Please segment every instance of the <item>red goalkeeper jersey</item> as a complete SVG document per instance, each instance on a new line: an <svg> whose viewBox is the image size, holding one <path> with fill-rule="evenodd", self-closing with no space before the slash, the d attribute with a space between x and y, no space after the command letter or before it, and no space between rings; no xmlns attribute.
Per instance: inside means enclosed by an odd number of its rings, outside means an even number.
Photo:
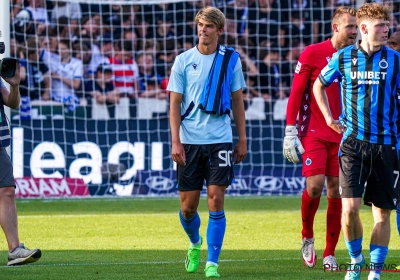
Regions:
<svg viewBox="0 0 400 280"><path fill-rule="evenodd" d="M298 126L299 136L311 136L331 142L340 143L342 136L336 132L327 125L324 117L318 106L312 90L314 83L321 71L328 63L331 57L337 51L333 47L329 39L321 43L311 45L306 47L300 56L296 67L292 84L292 89L289 98L287 108L287 124L295 124L298 115ZM329 105L333 118L337 120L341 112L341 103L340 98L339 83L336 81L326 88L326 92L328 97Z"/></svg>

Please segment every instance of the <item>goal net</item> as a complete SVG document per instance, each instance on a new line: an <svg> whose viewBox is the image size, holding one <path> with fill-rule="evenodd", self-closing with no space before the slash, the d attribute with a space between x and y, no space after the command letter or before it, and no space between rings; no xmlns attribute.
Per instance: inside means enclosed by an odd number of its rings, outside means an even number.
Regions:
<svg viewBox="0 0 400 280"><path fill-rule="evenodd" d="M19 59L23 76L20 87L22 97L20 109L11 111L12 141L12 155L19 196L41 196L116 195L121 196L142 195L155 196L176 195L176 167L170 157L171 141L168 120L168 94L166 87L171 67L178 54L195 46L197 41L194 19L199 8L210 5L220 8L226 16L225 32L219 38L221 44L231 46L240 52L247 85L244 95L247 123L248 155L245 161L235 167L235 181L227 190L232 195L298 195L305 186L300 164L295 165L284 160L282 153L287 98L290 92L292 74L301 50L307 45L327 38L331 35L330 21L335 5L322 0L306 1L208 1L99 0L33 1L14 0L11 4L11 27L10 54ZM347 1L331 1L341 4ZM85 185L89 191L81 190ZM238 141L235 133L234 144Z"/></svg>

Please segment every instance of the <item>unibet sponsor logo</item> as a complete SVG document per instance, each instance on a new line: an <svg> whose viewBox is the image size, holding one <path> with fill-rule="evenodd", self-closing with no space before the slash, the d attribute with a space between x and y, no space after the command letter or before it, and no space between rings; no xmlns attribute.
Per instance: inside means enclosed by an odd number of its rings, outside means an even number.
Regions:
<svg viewBox="0 0 400 280"><path fill-rule="evenodd" d="M386 72L382 72L366 71L351 71L351 79L381 79L385 80L386 78Z"/></svg>

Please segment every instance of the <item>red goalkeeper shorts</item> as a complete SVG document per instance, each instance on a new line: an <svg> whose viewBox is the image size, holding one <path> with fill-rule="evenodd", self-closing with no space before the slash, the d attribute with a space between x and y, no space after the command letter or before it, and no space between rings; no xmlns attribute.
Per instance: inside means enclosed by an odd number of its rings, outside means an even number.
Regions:
<svg viewBox="0 0 400 280"><path fill-rule="evenodd" d="M302 137L301 142L306 152L302 156L303 161L302 172L302 176L307 178L311 176L323 174L326 176L330 176L339 177L339 165L338 152L340 144L339 143L331 142L313 137L309 137L305 136L307 137Z"/></svg>

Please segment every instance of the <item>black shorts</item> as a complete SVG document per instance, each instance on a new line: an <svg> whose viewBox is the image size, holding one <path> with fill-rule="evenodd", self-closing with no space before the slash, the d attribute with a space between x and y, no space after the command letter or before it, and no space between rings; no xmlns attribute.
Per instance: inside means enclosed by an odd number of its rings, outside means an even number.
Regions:
<svg viewBox="0 0 400 280"><path fill-rule="evenodd" d="M342 143L339 151L340 167L339 180L341 198L355 198L362 197L365 186L364 200L364 204L371 206L373 204L377 207L384 209L395 209L398 196L399 184L399 163L395 146L389 145L382 145L365 142L352 138L347 138Z"/></svg>
<svg viewBox="0 0 400 280"><path fill-rule="evenodd" d="M184 166L178 165L177 170L178 186L178 190L182 191L203 190L204 181L205 179L207 186L212 185L216 185L227 186L231 184L233 179L232 148L232 143L222 143L218 144L197 145L187 144L183 144L186 156L186 165Z"/></svg>
<svg viewBox="0 0 400 280"><path fill-rule="evenodd" d="M3 187L15 186L14 178L13 173L13 167L9 156L5 148L0 148L0 188Z"/></svg>

